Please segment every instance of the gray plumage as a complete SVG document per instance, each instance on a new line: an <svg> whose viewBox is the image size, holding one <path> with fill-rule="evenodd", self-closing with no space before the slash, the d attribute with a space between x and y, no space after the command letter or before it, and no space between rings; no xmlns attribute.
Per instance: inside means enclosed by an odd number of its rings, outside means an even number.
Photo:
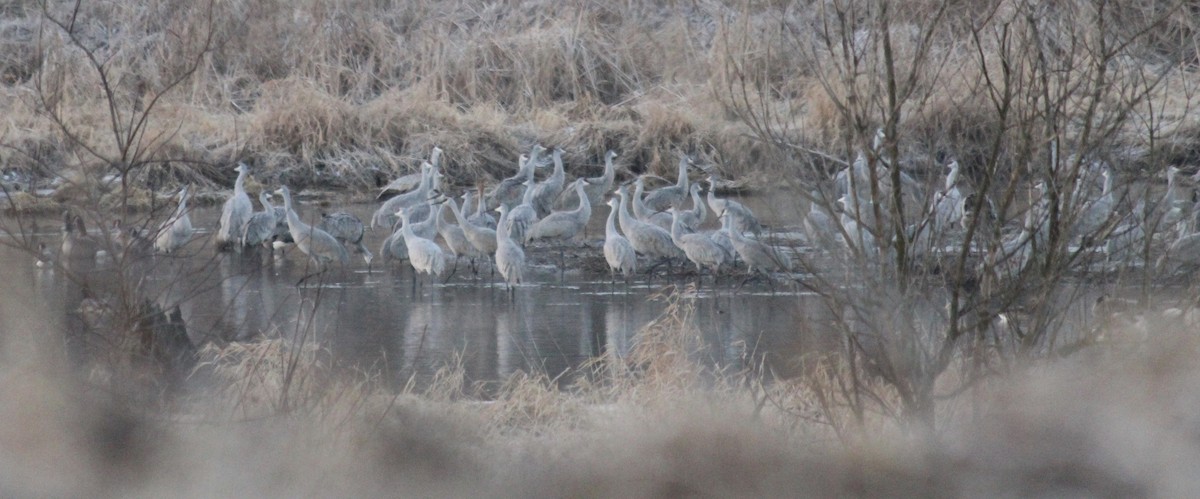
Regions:
<svg viewBox="0 0 1200 499"><path fill-rule="evenodd" d="M706 266L715 275L718 271L720 266L726 262L726 252L704 234L684 234L680 217L680 212L674 208L669 208L668 212L672 214L672 223L671 236L673 243L683 251L687 259L696 265L698 273Z"/></svg>
<svg viewBox="0 0 1200 499"><path fill-rule="evenodd" d="M485 211L485 203L479 203L474 191L469 190L463 194L464 200L462 208L463 212L467 213L467 217L470 222L477 226L492 229L496 229L496 219Z"/></svg>
<svg viewBox="0 0 1200 499"><path fill-rule="evenodd" d="M530 242L546 239L553 239L565 242L575 239L577 235L581 234L591 217L591 205L587 201L584 189L584 179L580 178L573 182L573 189L576 193L579 200L577 207L569 211L557 211L552 213L533 224L527 232L525 241Z"/></svg>
<svg viewBox="0 0 1200 499"><path fill-rule="evenodd" d="M543 181L536 184L533 189L531 203L538 217L544 217L551 213L554 203L563 191L565 179L565 172L562 157L563 149L555 148L552 155L554 167L552 174Z"/></svg>
<svg viewBox="0 0 1200 499"><path fill-rule="evenodd" d="M421 167L422 175L421 181L417 189L391 198L386 201L377 209L372 218L372 228L383 227L393 227L399 218L395 214L402 208L410 208L410 216L416 219L424 219L428 214L427 202L432 192L435 188L436 177L440 174L431 162L424 162Z"/></svg>
<svg viewBox="0 0 1200 499"><path fill-rule="evenodd" d="M446 203L439 206L435 224L438 232L449 251L454 255L456 264L459 257L466 257L473 263L476 258L484 255L467 238L463 229L459 225L448 222L444 220L446 210L449 204L456 202L452 199L447 199Z"/></svg>
<svg viewBox="0 0 1200 499"><path fill-rule="evenodd" d="M100 250L99 242L87 232L85 223L82 217L68 210L63 212L63 238L60 249L60 263L69 270L85 270L95 265L97 255Z"/></svg>
<svg viewBox="0 0 1200 499"><path fill-rule="evenodd" d="M348 252L341 243L328 233L316 227L311 226L303 222L296 212L287 186L281 186L277 192L283 196L285 209L289 230L293 237L296 246L315 263L323 268L330 263L346 264L349 260Z"/></svg>
<svg viewBox="0 0 1200 499"><path fill-rule="evenodd" d="M172 253L187 243L194 233L187 207L188 187L184 186L179 190L179 202L172 216L161 225L155 241L155 249L161 253Z"/></svg>
<svg viewBox="0 0 1200 499"><path fill-rule="evenodd" d="M423 217L421 220L410 223L410 230L418 237L431 240L437 235L436 222L437 211L433 209L431 204L428 202L413 208L404 208L411 219L416 216L415 213L421 213ZM397 223L395 227L399 228L399 212L396 213Z"/></svg>
<svg viewBox="0 0 1200 499"><path fill-rule="evenodd" d="M533 181L535 169L541 166L541 155L546 149L538 143L533 149L528 159L519 165L518 173L512 177L504 179L485 195L485 206L489 209L493 209L501 204L507 206L511 209L523 200L523 195L525 191L526 183Z"/></svg>
<svg viewBox="0 0 1200 499"><path fill-rule="evenodd" d="M756 240L749 239L736 230L729 231L731 241L735 250L751 272L756 271L766 272L771 269L787 272L791 270L792 263L790 257L779 249Z"/></svg>
<svg viewBox="0 0 1200 499"><path fill-rule="evenodd" d="M467 241L478 251L486 255L491 255L496 252L497 240L497 234L495 230L489 228L476 225L464 217L458 205L452 199L447 201Z"/></svg>
<svg viewBox="0 0 1200 499"><path fill-rule="evenodd" d="M379 251L381 257L385 264L394 260L399 261L408 259L408 252L403 233L398 227L381 243Z"/></svg>
<svg viewBox="0 0 1200 499"><path fill-rule="evenodd" d="M740 203L732 200L717 198L715 194L715 176L709 175L707 179L709 186L707 197L708 204L714 213L721 214L728 214L732 217L731 222L731 229L744 233L748 231L755 234L760 234L762 230L761 225L751 210Z"/></svg>
<svg viewBox="0 0 1200 499"><path fill-rule="evenodd" d="M526 184L526 189L521 203L508 211L508 216L505 220L508 225L503 228L504 232L508 234L515 240L523 244L526 239L526 233L531 226L538 220L536 209L532 206L534 184L532 180Z"/></svg>
<svg viewBox="0 0 1200 499"><path fill-rule="evenodd" d="M628 239L618 232L616 225L617 212L619 208L619 202L616 198L612 198L607 203L610 209L606 224L606 235L603 249L606 261L610 268L610 274L615 275L619 271L627 279L636 272L636 252Z"/></svg>
<svg viewBox="0 0 1200 499"><path fill-rule="evenodd" d="M368 265L373 261L373 255L363 242L365 227L362 221L352 214L344 212L337 212L330 214L322 214L322 220L319 227L327 232L344 245L353 245L359 254L363 255L364 260Z"/></svg>
<svg viewBox="0 0 1200 499"><path fill-rule="evenodd" d="M273 239L276 228L275 210L270 205L268 192L264 189L259 195L259 199L265 210L256 212L251 216L244 226L239 240L241 245L245 247L258 246L269 242Z"/></svg>
<svg viewBox="0 0 1200 499"><path fill-rule="evenodd" d="M235 169L238 173L235 183L233 194L225 201L216 236L217 250L221 251L240 242L244 226L252 215L253 209L251 202L244 189L245 179L249 168L243 163L239 163Z"/></svg>
<svg viewBox="0 0 1200 499"><path fill-rule="evenodd" d="M424 175L423 171L416 174L411 174L400 177L390 182L381 189L377 199L383 200L388 194L395 193L402 193L410 191L419 186ZM443 152L441 148L435 146L432 151L429 162L435 169L440 168L441 161L440 159Z"/></svg>
<svg viewBox="0 0 1200 499"><path fill-rule="evenodd" d="M507 206L502 205L497 208L500 214L500 219L498 223L497 240L497 248L495 254L495 260L496 268L504 278L509 287L519 284L523 281L525 262L525 253L513 240L507 229L509 212Z"/></svg>
<svg viewBox="0 0 1200 499"><path fill-rule="evenodd" d="M673 242L669 233L659 227L636 220L628 211L628 194L624 188L618 188L617 193L620 199L620 204L618 214L621 229L637 253L651 257L672 258L683 257L683 252Z"/></svg>
<svg viewBox="0 0 1200 499"><path fill-rule="evenodd" d="M669 233L671 229L672 219L671 215L665 211L656 211L651 209L643 203L644 183L644 176L639 176L635 181L635 187L631 201L631 212L638 220L661 228Z"/></svg>
<svg viewBox="0 0 1200 499"><path fill-rule="evenodd" d="M680 208L687 199L689 186L687 170L692 161L689 156L683 154L678 165L678 176L676 184L653 191L646 195L644 203L647 208L655 212L662 212L671 207Z"/></svg>
<svg viewBox="0 0 1200 499"><path fill-rule="evenodd" d="M680 223L685 233L689 233L697 231L703 224L706 220L707 214L706 204L700 195L700 184L696 183L689 187L690 196L694 206L691 210L679 211L679 217Z"/></svg>
<svg viewBox="0 0 1200 499"><path fill-rule="evenodd" d="M605 196L611 191L615 177L614 159L617 157L618 153L612 150L606 152L604 159L605 165L604 170L601 176L588 178L584 186L587 197L589 201L592 205L600 204Z"/></svg>
<svg viewBox="0 0 1200 499"><path fill-rule="evenodd" d="M416 272L428 274L432 276L439 276L445 271L445 255L439 246L431 240L417 235L413 233L407 209L401 208L398 213L401 219L401 229L407 249L409 263Z"/></svg>

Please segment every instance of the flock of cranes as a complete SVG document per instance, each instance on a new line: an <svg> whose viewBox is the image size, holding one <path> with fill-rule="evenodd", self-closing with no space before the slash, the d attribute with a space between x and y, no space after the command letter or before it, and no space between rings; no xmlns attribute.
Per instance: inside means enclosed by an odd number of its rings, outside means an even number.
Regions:
<svg viewBox="0 0 1200 499"><path fill-rule="evenodd" d="M274 206L266 189L258 195L262 210L256 212L244 188L249 168L239 163L232 195L225 201L214 240L219 250L274 249L291 243L320 268L349 263L351 249L371 265L374 255L363 242L368 229L388 231L377 252L386 266L403 262L432 279L454 273L465 256L476 277L483 262L510 287L526 282L526 250L538 242L558 249L558 267L567 268L566 247L588 249L586 231L596 205L608 205L602 251L614 282L618 274L628 281L638 270L692 263L698 276L706 271L715 277L740 261L752 275L792 271L792 249L767 244L759 218L742 203L716 195L717 177L706 175L703 185L688 178L694 163L686 153L680 156L676 183L649 192L641 175L623 185L615 185L615 151L605 153L603 175L568 180L561 150L536 145L518 160L516 173L488 188L469 188L456 197L442 182L442 149L434 148L415 179L398 179L382 189L387 194L367 225L350 213L322 214L319 223L309 225L300 217L286 185L274 192L283 198L283 206ZM1170 167L1163 201L1150 208L1143 198L1127 220L1118 215L1114 176L1107 166L1085 167L1071 195L1083 206L1069 222L1069 236L1084 244L1098 245L1093 234L1103 235L1102 248L1110 254L1141 243L1149 231L1135 219L1157 209L1163 227L1175 227L1175 235L1156 264L1168 271L1200 264L1200 235L1196 225L1200 210L1194 209L1179 169ZM834 203L813 202L829 196L817 192L802 197L800 223L809 247L858 258L878 258L887 245L879 230L891 204L893 178L901 179L904 196L917 196L919 183L886 161L871 166L862 153L830 183ZM904 199L904 205L920 209L907 233L912 248L938 248L942 234L966 230L971 223L998 223L990 206L969 189L958 161L950 160L945 176L926 199ZM1022 268L1047 236L1047 185L1038 182L1020 232L1004 239L983 260L999 268ZM176 253L195 233L188 212L188 188L179 190L177 208L152 237L153 252ZM74 260L96 251L96 241L88 235L80 217L66 213L61 257ZM536 171L553 164L552 172L540 181ZM1096 178L1104 187L1090 193L1087 185Z"/></svg>
<svg viewBox="0 0 1200 499"><path fill-rule="evenodd" d="M715 196L710 176L707 198L703 198L701 184L689 182L688 171L693 163L687 155L681 156L676 184L647 192L641 176L636 179L632 196L628 185L615 186L615 151L605 153L603 174L567 180L562 149L549 150L537 144L518 160L517 173L486 189L469 189L455 197L442 185L441 148L434 148L428 160L422 163L416 186L404 191L400 179L382 189L395 194L383 200L367 225L350 213L322 214L319 224L304 223L286 185L273 192L283 198L283 206L273 206L268 190L258 194L262 210L255 211L245 188L249 167L239 163L232 195L225 201L214 239L218 251L248 251L258 247L270 251L291 244L321 269L350 262L349 247L370 265L375 255L363 243L365 231L381 229L390 231L377 250L386 266L404 262L417 274L438 278L456 270L460 259L467 258L476 276L482 263L490 263L493 277L497 272L509 288L526 282L527 252L535 244L557 247L559 267L565 268L567 247L587 249L585 233L596 204L610 206L602 248L614 282L619 275L628 281L638 269L687 261L716 275L739 259L754 271L790 271L790 261L783 249L773 248L741 232L758 234L762 229L754 214L742 204ZM188 214L188 189L180 189L176 211L159 226L153 250L164 254L178 251L195 233ZM77 245L81 221L65 219L64 252L78 252L70 245ZM540 181L535 172L550 163L554 170ZM716 229L700 229L710 218L712 212ZM653 266L638 266L639 257L653 262Z"/></svg>

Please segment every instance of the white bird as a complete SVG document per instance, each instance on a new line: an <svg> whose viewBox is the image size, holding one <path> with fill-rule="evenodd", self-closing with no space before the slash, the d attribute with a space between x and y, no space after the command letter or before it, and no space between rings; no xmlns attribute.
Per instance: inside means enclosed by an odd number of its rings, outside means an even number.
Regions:
<svg viewBox="0 0 1200 499"><path fill-rule="evenodd" d="M502 276L511 292L514 286L520 284L523 280L525 261L524 251L514 242L508 231L509 224L508 218L510 214L507 205L501 204L497 209L500 214L497 233L497 246L495 254L495 266Z"/></svg>
<svg viewBox="0 0 1200 499"><path fill-rule="evenodd" d="M468 240L462 227L444 220L445 212L449 204L456 203L451 197L437 209L436 227L447 248L454 257L454 267L451 272L452 275L456 269L459 258L464 256L468 258L471 264L472 271L475 271L475 259L485 255Z"/></svg>
<svg viewBox="0 0 1200 499"><path fill-rule="evenodd" d="M1112 216L1115 203L1112 191L1114 178L1111 172L1106 167L1101 173L1103 180L1103 190L1099 197L1084 204L1079 219L1075 225L1074 235L1083 238L1093 237L1106 226ZM1081 181L1074 195L1079 196L1084 195L1083 184Z"/></svg>
<svg viewBox="0 0 1200 499"><path fill-rule="evenodd" d="M574 181L572 185L579 201L575 210L554 212L534 223L526 233L526 242L532 242L545 239L552 239L560 241L560 267L565 269L565 257L563 247L566 243L575 240L582 232L590 220L592 211L584 190L585 179L579 178Z"/></svg>
<svg viewBox="0 0 1200 499"><path fill-rule="evenodd" d="M630 242L636 252L651 257L662 258L668 261L672 258L678 258L683 256L683 252L673 242L669 233L658 227L638 220L628 213L628 194L624 188L618 188L617 192L620 202L618 213L618 218L622 231Z"/></svg>
<svg viewBox="0 0 1200 499"><path fill-rule="evenodd" d="M321 229L327 232L344 245L353 245L358 253L362 255L366 263L370 265L373 259L373 255L363 242L365 227L362 221L355 215L344 212L336 212L331 214L322 214Z"/></svg>
<svg viewBox="0 0 1200 499"><path fill-rule="evenodd" d="M809 246L831 252L840 239L839 230L835 227L833 218L823 206L812 201L821 198L819 192L814 192L808 196L801 196L803 214L802 224ZM726 217L722 223L728 223L730 217Z"/></svg>
<svg viewBox="0 0 1200 499"><path fill-rule="evenodd" d="M303 222L295 211L288 187L286 185L280 187L276 192L283 196L288 226L297 247L321 268L325 268L327 264L332 263L346 264L350 258L345 247L332 236L326 232Z"/></svg>
<svg viewBox="0 0 1200 499"><path fill-rule="evenodd" d="M187 243L191 238L194 231L187 208L188 186L183 186L179 192L179 203L171 217L160 226L155 242L155 249L162 253L172 253Z"/></svg>
<svg viewBox="0 0 1200 499"><path fill-rule="evenodd" d="M245 223L249 220L253 211L251 201L244 189L245 179L249 168L243 163L239 163L235 169L238 173L235 183L233 195L225 201L216 236L216 246L218 251L228 250L232 246L236 246L240 241ZM235 249L240 252L240 246Z"/></svg>
<svg viewBox="0 0 1200 499"><path fill-rule="evenodd" d="M533 190L531 203L535 210L538 217L547 216L552 210L553 205L564 189L565 174L562 156L564 152L563 148L556 147L552 154L554 169L551 175L543 181L536 184Z"/></svg>
<svg viewBox="0 0 1200 499"><path fill-rule="evenodd" d="M621 272L627 281L636 271L636 253L628 239L618 232L616 225L617 212L619 208L619 201L615 198L611 198L607 203L610 209L606 224L606 234L604 248L605 259L610 268L610 275L615 282L615 272Z"/></svg>
<svg viewBox="0 0 1200 499"><path fill-rule="evenodd" d="M735 250L747 266L750 272L766 272L770 269L775 269L786 273L791 270L792 263L787 254L772 246L747 238L738 231L730 231L731 241Z"/></svg>
<svg viewBox="0 0 1200 499"><path fill-rule="evenodd" d="M409 263L416 273L423 273L435 277L440 276L445 271L445 256L441 248L431 240L423 237L419 237L413 233L407 208L401 208L398 214L401 220L401 229L407 249Z"/></svg>
<svg viewBox="0 0 1200 499"><path fill-rule="evenodd" d="M841 210L840 222L845 233L844 235L843 242L847 248L852 250L856 255L863 256L874 256L877 252L877 247L874 235L853 217L847 214L846 197L838 198L838 203Z"/></svg>
<svg viewBox="0 0 1200 499"><path fill-rule="evenodd" d="M708 205L715 214L728 214L732 217L731 222L731 228L737 231L758 234L762 232L762 226L752 211L737 201L717 198L715 194L716 180L715 175L709 175L706 179L709 185L707 196Z"/></svg>
<svg viewBox="0 0 1200 499"><path fill-rule="evenodd" d="M536 211L532 204L533 198L533 191L534 185L531 179L526 185L526 189L520 204L510 209L507 219L508 226L504 227L504 232L508 234L523 245L526 239L526 232L538 219Z"/></svg>
<svg viewBox="0 0 1200 499"><path fill-rule="evenodd" d="M276 227L275 210L270 205L268 192L264 189L259 195L259 199L263 206L263 211L254 212L245 224L239 240L242 247L256 247L265 243L270 243L274 236Z"/></svg>
<svg viewBox="0 0 1200 499"><path fill-rule="evenodd" d="M683 251L687 259L696 265L698 277L704 267L709 268L715 279L721 265L725 263L726 252L704 234L684 234L680 217L680 212L675 208L667 208L673 219L671 233L673 243Z"/></svg>
<svg viewBox="0 0 1200 499"><path fill-rule="evenodd" d="M688 155L682 153L678 168L677 184L655 190L647 194L643 202L648 209L655 212L663 212L669 207L681 207L688 197L688 179L687 170L692 161Z"/></svg>

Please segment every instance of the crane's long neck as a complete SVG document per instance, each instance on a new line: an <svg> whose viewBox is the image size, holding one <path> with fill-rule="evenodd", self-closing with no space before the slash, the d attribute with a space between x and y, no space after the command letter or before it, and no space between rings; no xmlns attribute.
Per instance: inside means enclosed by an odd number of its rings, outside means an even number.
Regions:
<svg viewBox="0 0 1200 499"><path fill-rule="evenodd" d="M187 203L188 197L187 192L185 189L180 196L180 200L179 204L176 209L175 218L182 217L187 211Z"/></svg>
<svg viewBox="0 0 1200 499"><path fill-rule="evenodd" d="M685 193L688 186L688 180L687 171L688 161L687 157L681 158L678 168L678 176L676 185L685 190Z"/></svg>
<svg viewBox="0 0 1200 499"><path fill-rule="evenodd" d="M699 194L699 190L693 190L691 195L694 207L693 210L698 219L703 219L707 214L706 209L702 200Z"/></svg>
<svg viewBox="0 0 1200 499"><path fill-rule="evenodd" d="M293 202L289 192L284 190L284 203L289 229L293 234L301 233L301 234L309 232L309 228L298 216L298 215L293 208Z"/></svg>
<svg viewBox="0 0 1200 499"><path fill-rule="evenodd" d="M465 218L462 214L457 202L452 199L448 199L447 202L459 225L464 227L470 223L465 220Z"/></svg>
<svg viewBox="0 0 1200 499"><path fill-rule="evenodd" d="M552 178L560 178L565 177L565 172L563 163L562 158L562 154L560 150L556 150L553 156L555 168L552 174Z"/></svg>
<svg viewBox="0 0 1200 499"><path fill-rule="evenodd" d="M522 204L531 204L533 198L534 186L532 182L528 182L525 186L525 190L522 197Z"/></svg>
<svg viewBox="0 0 1200 499"><path fill-rule="evenodd" d="M402 233L406 240L411 240L414 236L409 219L409 215L407 211L406 211L400 215L400 219L401 225L400 229Z"/></svg>
<svg viewBox="0 0 1200 499"><path fill-rule="evenodd" d="M606 227L606 238L614 238L617 234L616 223L616 219L617 213L619 206L612 206L609 214L607 218Z"/></svg>
<svg viewBox="0 0 1200 499"><path fill-rule="evenodd" d="M503 242L509 238L509 231L507 226L509 210L503 203L500 207L500 216L496 230L498 241Z"/></svg>
<svg viewBox="0 0 1200 499"><path fill-rule="evenodd" d="M1106 195L1110 194L1112 192L1113 184L1113 174L1105 172L1105 178L1103 190L1103 194Z"/></svg>
<svg viewBox="0 0 1200 499"><path fill-rule="evenodd" d="M623 230L628 233L632 223L631 217L628 211L628 203L627 194L623 188L618 190L619 204L618 208L619 220Z"/></svg>
<svg viewBox="0 0 1200 499"><path fill-rule="evenodd" d="M235 193L239 194L244 192L244 187L246 174L246 170L243 168L239 173L235 181Z"/></svg>
<svg viewBox="0 0 1200 499"><path fill-rule="evenodd" d="M437 210L436 220L435 218L436 227L440 230L448 228L449 224L444 221L444 213L446 209L446 205L442 204ZM449 200L446 202L450 202Z"/></svg>
<svg viewBox="0 0 1200 499"><path fill-rule="evenodd" d="M672 240L677 246L680 246L680 242L682 238L682 230L678 211L672 211L672 217L671 230L670 232Z"/></svg>

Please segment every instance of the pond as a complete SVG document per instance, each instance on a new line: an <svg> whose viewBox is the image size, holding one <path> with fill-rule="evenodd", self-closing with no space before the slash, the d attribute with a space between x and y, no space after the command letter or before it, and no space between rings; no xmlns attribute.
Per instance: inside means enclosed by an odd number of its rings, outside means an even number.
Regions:
<svg viewBox="0 0 1200 499"><path fill-rule="evenodd" d="M383 265L377 257L370 267L353 252L350 266L316 274L302 253L293 248L283 253L216 254L210 241L220 215L220 207L196 208L191 215L198 234L179 256L159 256L140 264L143 292L164 310L179 309L192 341L244 341L277 336L319 343L330 350L338 363L383 372L395 383L426 380L448 363L461 362L471 382L501 381L517 371L541 371L553 377L572 370L605 351L627 353L637 332L663 312L667 304L661 297L668 289L685 289L697 279L692 269L670 276L660 269L647 276L648 260L639 259L640 273L628 283L611 281L601 253L607 206L595 208L584 247L568 247L565 270L558 267L559 251L554 245L528 248L530 264L525 283L510 293L485 262L476 276L464 258L449 279L432 281L426 276L415 276L406 262ZM690 295L703 342L702 360L724 368L740 369L772 353L783 359L813 348L818 339L806 337L796 325L821 314L820 300L786 278L771 281L725 275L715 284L705 272L699 290ZM4 246L0 251L6 282L32 284L15 287L15 292L33 292L52 319L46 323L64 336L79 326L74 318L83 298L107 299L105 291L82 289L55 270L35 267L32 255ZM795 212L785 198L757 197L745 200L776 236L786 237L797 232ZM56 249L62 236L56 220L46 217L32 234ZM375 205L363 204L336 207L368 221ZM310 222L329 209L301 203L300 215ZM366 244L374 252L388 233L384 229L367 232Z"/></svg>

